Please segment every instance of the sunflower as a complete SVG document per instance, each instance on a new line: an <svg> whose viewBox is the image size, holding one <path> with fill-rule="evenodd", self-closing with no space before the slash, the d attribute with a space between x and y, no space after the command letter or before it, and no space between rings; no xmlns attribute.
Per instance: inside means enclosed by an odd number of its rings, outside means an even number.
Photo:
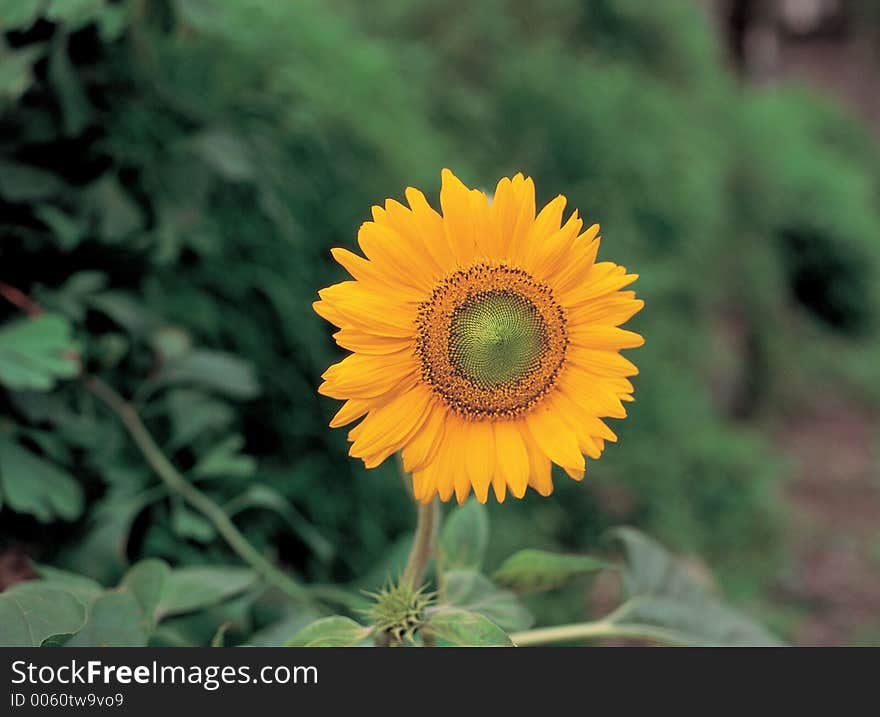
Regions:
<svg viewBox="0 0 880 717"><path fill-rule="evenodd" d="M483 191L469 189L448 170L443 170L439 214L415 188L405 190L409 207L391 199L372 209L373 220L361 225L357 242L366 258L342 248L332 249L332 255L354 278L321 290L314 311L338 327L335 342L352 354L323 373L319 393L346 401L329 425L337 428L362 419L349 433L350 453L371 469L401 450L404 469L411 473L415 498L465 501L472 488L479 501L486 502L490 486L499 502L509 493L520 499L530 486L543 496L552 493L551 464L556 462L575 481L584 478L585 456L596 459L615 435L602 419L626 417L623 402L633 400L630 378L639 370L618 351L644 344L641 335L618 328L644 306L632 291L621 291L638 277L615 263L596 261L599 245L598 224L581 233L583 224L576 211L563 223L566 198L558 195L536 215L534 181L519 174L499 181L491 202Z"/></svg>

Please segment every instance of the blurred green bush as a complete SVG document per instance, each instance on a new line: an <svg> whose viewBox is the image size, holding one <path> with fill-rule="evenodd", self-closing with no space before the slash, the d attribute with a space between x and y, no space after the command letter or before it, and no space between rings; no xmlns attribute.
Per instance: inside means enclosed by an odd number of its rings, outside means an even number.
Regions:
<svg viewBox="0 0 880 717"><path fill-rule="evenodd" d="M780 507L774 494L783 466L755 418L798 388L835 375L880 398L864 350L876 350L880 160L875 145L850 119L806 93L745 90L722 65L706 20L691 2L440 0L431 3L222 0L4 0L0 4L4 42L0 49L0 280L32 297L47 313L27 323L12 302L0 306L0 486L3 538L33 545L34 558L113 582L135 558L154 555L179 564L230 561L229 550L204 519L164 492L112 416L72 377L81 365L132 398L171 459L226 508L253 542L314 581L348 581L365 574L413 522L393 464L368 472L346 456L345 432L326 428L335 405L314 393L321 371L338 357L326 326L309 308L318 287L344 278L327 253L335 245L351 246L370 206L412 184L435 192L444 164L486 189L502 174L523 171L534 176L543 199L563 192L587 219L603 224L605 255L642 273L638 288L648 306L633 324L648 340L637 356L636 402L613 445L581 486L561 479L557 496L492 507L499 556L524 545L585 547L615 522L634 522L678 547L705 556L737 591L754 590L776 566ZM582 610L576 599L546 609L577 616Z"/></svg>

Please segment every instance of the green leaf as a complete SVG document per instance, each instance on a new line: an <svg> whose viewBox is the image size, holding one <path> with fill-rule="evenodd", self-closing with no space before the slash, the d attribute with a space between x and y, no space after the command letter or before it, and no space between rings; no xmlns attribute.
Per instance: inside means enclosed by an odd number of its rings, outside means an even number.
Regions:
<svg viewBox="0 0 880 717"><path fill-rule="evenodd" d="M201 132L194 136L191 141L194 151L204 162L224 178L231 181L242 181L250 179L254 176L254 165L250 150L245 142L234 134L221 130L215 129Z"/></svg>
<svg viewBox="0 0 880 717"><path fill-rule="evenodd" d="M444 574L444 602L452 606L483 615L505 630L514 631L528 629L535 620L529 611L511 591L499 589L484 575L475 571L454 571Z"/></svg>
<svg viewBox="0 0 880 717"><path fill-rule="evenodd" d="M5 324L0 329L0 383L13 390L36 390L47 391L53 388L58 379L75 377L80 370L72 338L72 327L66 318L57 314L43 314L35 318L18 320Z"/></svg>
<svg viewBox="0 0 880 717"><path fill-rule="evenodd" d="M107 316L113 321L131 334L137 336L144 335L155 320L133 296L124 292L111 290L91 295L88 299L88 305Z"/></svg>
<svg viewBox="0 0 880 717"><path fill-rule="evenodd" d="M171 424L171 439L168 446L170 452L188 445L197 438L207 433L219 431L226 431L235 419L235 414L230 405L224 401L211 397L200 391L182 388L169 391L166 398L166 403Z"/></svg>
<svg viewBox="0 0 880 717"><path fill-rule="evenodd" d="M91 184L82 194L91 215L97 218L99 236L104 240L110 242L120 241L143 226L144 219L141 209L124 190L119 180L110 173L106 173L99 179Z"/></svg>
<svg viewBox="0 0 880 717"><path fill-rule="evenodd" d="M0 0L0 18L2 18L2 24L0 28L4 31L15 30L26 30L30 28L39 16L41 10L45 0Z"/></svg>
<svg viewBox="0 0 880 717"><path fill-rule="evenodd" d="M127 28L129 23L127 13L127 8L123 5L107 5L102 10L97 19L98 31L102 42L108 44L113 42L119 38Z"/></svg>
<svg viewBox="0 0 880 717"><path fill-rule="evenodd" d="M6 436L0 436L0 486L7 506L16 512L33 515L39 521L45 523L57 518L74 521L82 513L84 500L82 490L78 482L71 476Z"/></svg>
<svg viewBox="0 0 880 717"><path fill-rule="evenodd" d="M171 521L172 528L177 535L186 539L191 539L203 543L211 542L216 536L216 531L212 523L197 513L191 510L179 501L172 506Z"/></svg>
<svg viewBox="0 0 880 717"><path fill-rule="evenodd" d="M76 633L86 621L86 607L76 596L64 589L47 584L43 581L18 583L0 594L0 647L38 647L45 641L57 635Z"/></svg>
<svg viewBox="0 0 880 717"><path fill-rule="evenodd" d="M339 616L332 616L315 621L298 632L285 643L285 647L349 647L357 645L367 639L371 632L371 628L363 626L347 617Z"/></svg>
<svg viewBox="0 0 880 717"><path fill-rule="evenodd" d="M773 646L782 644L778 639L751 619L728 606L696 580L684 565L664 548L649 537L632 528L618 528L611 534L624 548L626 560L623 576L624 590L628 598L608 619L613 623L656 626L663 630L675 641L686 644L706 646Z"/></svg>
<svg viewBox="0 0 880 717"><path fill-rule="evenodd" d="M192 350L192 337L184 330L176 326L162 326L151 334L150 341L159 358L163 361L167 361L184 355Z"/></svg>
<svg viewBox="0 0 880 717"><path fill-rule="evenodd" d="M518 592L540 592L562 587L575 577L595 572L609 567L608 563L586 555L560 554L534 549L526 549L516 553L505 560L493 577L496 582Z"/></svg>
<svg viewBox="0 0 880 717"><path fill-rule="evenodd" d="M252 570L240 567L199 566L201 567L187 567L173 570L165 581L165 586L158 607L158 613L161 618L200 609L223 602L244 591L256 581L257 577Z"/></svg>
<svg viewBox="0 0 880 717"><path fill-rule="evenodd" d="M39 58L43 50L39 45L32 45L13 50L0 37L0 101L14 102L29 89L34 80L33 65ZM6 175L6 168L11 166L3 162L0 166L0 194L14 200L28 198L20 195L14 196L8 192L15 192L15 179Z"/></svg>
<svg viewBox="0 0 880 717"><path fill-rule="evenodd" d="M104 586L89 577L66 571L46 565L35 565L35 570L42 579L42 584L51 587L64 590L72 594L85 604L88 604L104 591Z"/></svg>
<svg viewBox="0 0 880 717"><path fill-rule="evenodd" d="M34 215L47 226L52 233L57 243L63 251L68 251L76 247L83 238L86 232L86 226L80 218L71 216L65 212L51 205L43 203L33 207Z"/></svg>
<svg viewBox="0 0 880 717"><path fill-rule="evenodd" d="M423 628L423 632L430 636L456 646L475 647L494 647L513 646L509 636L497 625L483 615L465 610L458 609L442 610L432 614L427 625Z"/></svg>
<svg viewBox="0 0 880 717"><path fill-rule="evenodd" d="M318 619L318 615L310 610L300 609L273 623L259 630L251 635L246 645L254 647L274 647L283 646L292 634L295 634L310 623Z"/></svg>
<svg viewBox="0 0 880 717"><path fill-rule="evenodd" d="M54 41L48 67L48 78L60 106L63 131L66 136L77 136L89 125L92 115L91 106L82 87L77 73L70 61L67 44L67 35L59 34Z"/></svg>
<svg viewBox="0 0 880 717"><path fill-rule="evenodd" d="M45 306L49 306L73 320L79 322L85 318L89 298L104 288L108 281L107 275L102 272L86 270L74 273L60 286L51 290L40 287L37 293L38 300ZM42 207L49 209L47 204Z"/></svg>
<svg viewBox="0 0 880 717"><path fill-rule="evenodd" d="M157 559L145 559L134 565L123 578L120 584L120 590L130 593L137 601L150 625L155 624L158 607L171 569L164 561Z"/></svg>
<svg viewBox="0 0 880 717"><path fill-rule="evenodd" d="M230 518L245 510L252 509L271 510L283 518L292 531L306 544L319 560L328 564L335 555L335 548L332 542L322 535L318 529L287 500L280 492L269 486L255 483L223 506Z"/></svg>
<svg viewBox="0 0 880 717"><path fill-rule="evenodd" d="M72 647L145 647L149 637L150 628L138 601L132 593L120 591L111 591L100 596L92 603L86 623L66 645Z"/></svg>
<svg viewBox="0 0 880 717"><path fill-rule="evenodd" d="M70 30L78 29L96 19L104 9L105 0L50 0L44 12L47 19L64 24Z"/></svg>
<svg viewBox="0 0 880 717"><path fill-rule="evenodd" d="M245 399L253 398L260 390L252 365L246 361L226 353L204 350L194 350L167 362L157 380L164 384L187 384L205 387L234 398Z"/></svg>
<svg viewBox="0 0 880 717"><path fill-rule="evenodd" d="M486 507L472 498L452 511L445 521L438 545L438 554L443 570L472 569L479 569L483 561L489 538L489 523Z"/></svg>
<svg viewBox="0 0 880 717"><path fill-rule="evenodd" d="M166 494L164 488L158 487L148 490L134 490L129 487L114 487L100 500L90 505L88 530L80 540L65 547L62 552L64 564L77 571L105 581L113 579L128 566L125 555L128 538L133 524L139 514L150 504ZM136 474L130 477L140 483ZM120 473L128 472L120 469Z"/></svg>
<svg viewBox="0 0 880 717"><path fill-rule="evenodd" d="M240 452L244 445L244 438L238 434L226 438L215 445L203 456L199 460L192 470L192 475L197 478L216 477L251 477L256 470L256 460L251 456L245 455Z"/></svg>

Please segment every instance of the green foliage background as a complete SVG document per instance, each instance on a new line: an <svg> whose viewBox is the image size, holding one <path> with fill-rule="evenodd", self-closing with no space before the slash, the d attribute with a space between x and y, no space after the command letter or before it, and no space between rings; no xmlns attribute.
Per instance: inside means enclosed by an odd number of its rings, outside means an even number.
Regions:
<svg viewBox="0 0 880 717"><path fill-rule="evenodd" d="M829 381L880 398L870 358L876 356L880 157L868 134L837 110L803 91L743 89L723 64L707 21L690 2L486 0L282 2L269 0L0 0L0 280L28 294L46 313L29 321L9 302L0 306L0 541L25 545L35 560L114 585L139 558L156 557L178 566L236 562L211 525L160 486L115 419L75 377L82 370L100 377L134 402L172 461L225 508L255 545L310 582L378 586L413 521L393 462L369 472L346 456L345 433L326 428L335 403L314 393L321 371L339 357L326 326L310 309L317 289L344 277L328 258L331 246L352 246L371 205L412 185L436 193L441 166L451 166L466 182L489 189L501 175L522 171L535 177L541 199L563 192L588 220L603 224L603 255L641 273L637 288L648 306L631 324L648 339L633 357L641 368L630 418L614 427L621 437L580 484L560 479L555 495L490 507L494 525L490 562L520 547L583 549L620 521L636 524L680 550L702 556L717 570L725 588L743 600L759 600L770 576L786 563L777 537L785 515L775 495L786 468L760 428L762 415ZM241 641L284 612L276 603L248 601L171 624L156 640L169 644L205 644L224 619ZM533 606L547 619L583 617L581 594L571 591ZM741 344L725 342L726 321L741 328Z"/></svg>

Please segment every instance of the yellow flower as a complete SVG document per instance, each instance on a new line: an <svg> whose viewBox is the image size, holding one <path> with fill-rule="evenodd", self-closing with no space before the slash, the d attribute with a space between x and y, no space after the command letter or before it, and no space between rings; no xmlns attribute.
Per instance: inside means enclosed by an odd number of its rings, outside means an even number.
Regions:
<svg viewBox="0 0 880 717"><path fill-rule="evenodd" d="M442 170L441 216L417 189L405 190L409 208L389 198L359 230L358 243L366 258L337 247L331 254L354 278L321 290L314 311L340 328L333 338L352 354L323 373L322 394L346 401L329 425L339 427L364 418L349 434L350 454L372 469L400 449L405 469L412 473L414 493L420 501L453 496L463 502L472 490L485 503L490 486L500 502L508 492L520 499L530 485L543 496L552 493L551 462L560 465L575 481L584 478L585 456L598 459L606 442L617 438L601 419L626 417L622 401L631 401L636 367L618 351L644 344L641 335L618 328L644 306L632 291L620 291L638 277L612 262L597 262L598 224L583 231L576 211L562 224L566 198L559 195L536 215L534 183L520 174L500 180L491 203L483 192L466 188L449 170Z"/></svg>

